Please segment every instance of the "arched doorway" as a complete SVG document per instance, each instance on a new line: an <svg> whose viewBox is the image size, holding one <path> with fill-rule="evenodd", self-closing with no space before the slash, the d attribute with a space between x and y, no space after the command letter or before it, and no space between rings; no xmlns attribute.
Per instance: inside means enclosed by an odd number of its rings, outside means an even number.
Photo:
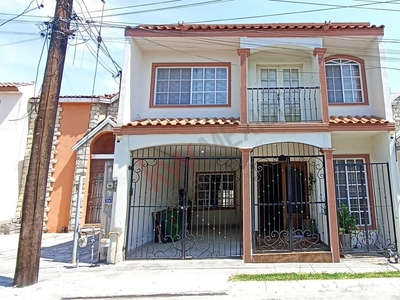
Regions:
<svg viewBox="0 0 400 300"><path fill-rule="evenodd" d="M319 148L301 143L285 142L264 145L255 148L252 154L252 181L253 187L252 192L253 218L253 253L313 251L319 250L324 251L330 250L326 187L325 176L325 164L324 157Z"/></svg>
<svg viewBox="0 0 400 300"><path fill-rule="evenodd" d="M96 138L91 145L91 153L90 170L89 187L87 199L85 221L86 224L101 224L101 214L104 195L104 189L105 177L110 176L110 171L112 174L112 167L115 142L115 137L112 132L107 132Z"/></svg>

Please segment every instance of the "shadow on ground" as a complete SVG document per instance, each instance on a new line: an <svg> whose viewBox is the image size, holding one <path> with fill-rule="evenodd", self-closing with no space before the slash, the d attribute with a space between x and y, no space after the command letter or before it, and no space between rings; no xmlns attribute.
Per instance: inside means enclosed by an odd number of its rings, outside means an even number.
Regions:
<svg viewBox="0 0 400 300"><path fill-rule="evenodd" d="M69 241L60 244L48 247L41 247L41 258L49 261L65 263L71 263L72 259L73 247L73 241ZM89 235L87 245L84 247L78 247L79 262L84 263L91 263L91 256L92 248L91 237ZM94 246L93 251L93 263L98 263L98 252L99 236L95 235L93 246Z"/></svg>
<svg viewBox="0 0 400 300"><path fill-rule="evenodd" d="M11 287L13 284L13 278L2 276L0 274L0 286L7 287Z"/></svg>

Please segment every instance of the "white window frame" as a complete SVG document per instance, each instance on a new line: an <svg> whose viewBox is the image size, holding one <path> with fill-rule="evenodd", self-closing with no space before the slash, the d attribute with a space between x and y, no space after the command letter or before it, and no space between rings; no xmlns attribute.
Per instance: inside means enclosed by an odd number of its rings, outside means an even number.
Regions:
<svg viewBox="0 0 400 300"><path fill-rule="evenodd" d="M154 76L154 93L153 106L202 106L206 105L217 106L225 106L229 105L230 71L228 66L200 66L176 66L172 67L168 66L157 66ZM189 91L184 93L189 94L189 103L181 103L181 99L182 91L179 91L180 97L179 103L169 103L169 94L178 94L178 92L162 92L158 91L158 86L159 82L164 81L168 84L171 82L170 77L166 80L159 79L159 70L167 70L180 69L178 70L190 69L190 77L186 81L190 81ZM167 103L157 103L157 94L167 94ZM214 78L206 78L206 69L215 69L215 74ZM203 69L203 78L195 78L194 69ZM225 69L226 78L217 78L217 69ZM211 83L214 79L214 89L207 91L205 86L207 81ZM214 99L214 103L207 103L206 94L213 95ZM194 90L194 82L201 82L202 90ZM195 95L202 95L202 103L195 103L194 99ZM218 82L225 83L225 90L219 91L217 87ZM224 102L218 102L218 95L225 96ZM179 81L182 82L182 77Z"/></svg>
<svg viewBox="0 0 400 300"><path fill-rule="evenodd" d="M198 207L213 208L235 208L235 172L212 172L206 173L202 172L196 174L196 197ZM219 184L217 195L217 204L211 204L212 194L213 189L211 188L211 184ZM222 180L217 183L215 179L213 180L210 179L208 182L203 179L207 176L210 178L212 177L221 176L221 177L226 176L227 180L225 181ZM223 184L232 185L232 189L223 189ZM202 176L203 180L199 180ZM233 180L229 180L230 176Z"/></svg>
<svg viewBox="0 0 400 300"><path fill-rule="evenodd" d="M328 102L331 104L361 104L365 103L365 99L363 81L363 76L362 67L360 63L354 60L343 58L338 58L330 60L325 63L327 84L328 96ZM328 68L333 66L339 66L340 70L341 90L336 90L334 85L333 89L329 89L328 81L332 78L328 76ZM357 66L358 68L359 75L354 77L352 73L349 75L345 76L343 70L343 66ZM346 77L350 78L353 85L353 79L357 78L360 82L360 88L355 88L354 86L350 89L345 87L344 78ZM361 101L354 101L354 92L361 92ZM351 91L353 96L351 102L346 100L345 93ZM335 94L337 92L341 92L343 102L337 102ZM334 95L334 99L328 95L331 91ZM338 77L332 77L333 79Z"/></svg>
<svg viewBox="0 0 400 300"><path fill-rule="evenodd" d="M261 88L263 87L262 82L262 70L276 70L276 82L277 80L276 88L281 88L283 91L285 87L284 82L285 81L284 74L284 70L297 70L298 74L298 87L302 87L302 80L301 76L302 72L302 65L293 65L289 64L287 65L282 65L278 66L274 65L259 65L257 68L257 76L259 84ZM269 119L275 115L270 113L267 115L262 117L262 118L266 117L268 122L275 122L294 121L292 120L287 120L287 116L285 114L285 105L284 96L280 95L279 108L275 116L276 120ZM301 106L301 101L300 103L300 115L299 113L300 120L294 120L297 122L301 121L303 118ZM265 111L265 110L269 111L272 109L266 109L260 106L260 111Z"/></svg>
<svg viewBox="0 0 400 300"><path fill-rule="evenodd" d="M372 226L372 222L371 201L369 191L368 171L365 159L365 158L359 157L355 158L334 158L335 182L337 206L344 204L349 208L351 213L357 217L357 225L362 227L366 224L362 221L364 218L364 211L362 205L362 195L364 192L367 202L367 213L368 221L367 226ZM340 175L337 171L337 166L343 166L342 173L345 177L345 184L340 184L339 177ZM364 175L364 190L363 192L361 183L357 183L360 178L358 176L361 171ZM346 185L346 195L344 197L338 193L339 187ZM355 188L357 195L353 197L350 193L351 187ZM361 164L355 162L361 160L364 162ZM354 168L363 168L363 170L354 170Z"/></svg>

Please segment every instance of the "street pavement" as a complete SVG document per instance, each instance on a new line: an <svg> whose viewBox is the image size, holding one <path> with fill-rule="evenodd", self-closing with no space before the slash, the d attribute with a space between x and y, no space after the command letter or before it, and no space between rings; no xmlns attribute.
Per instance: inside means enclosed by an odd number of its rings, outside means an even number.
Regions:
<svg viewBox="0 0 400 300"><path fill-rule="evenodd" d="M18 241L18 235L0 235L0 299L137 299L225 299L338 299L400 299L400 278L363 279L357 280L315 280L280 282L230 282L229 277L236 274L249 274L299 272L305 273L320 272L334 273L339 272L371 272L388 271L399 272L400 264L389 263L384 257L362 257L342 259L341 263L330 264L324 263L288 263L266 264L245 264L240 260L225 259L211 260L146 260L124 261L117 264L91 264L91 244L80 250L79 266L71 263L72 249L72 232L64 234L43 234L39 280L37 284L23 288L16 288L12 286L15 267ZM97 257L97 240L95 244L95 257Z"/></svg>

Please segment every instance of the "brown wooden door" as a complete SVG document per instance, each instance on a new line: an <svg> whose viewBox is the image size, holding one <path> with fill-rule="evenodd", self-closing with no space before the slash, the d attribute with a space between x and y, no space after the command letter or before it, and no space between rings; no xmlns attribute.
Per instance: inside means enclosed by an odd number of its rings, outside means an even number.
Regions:
<svg viewBox="0 0 400 300"><path fill-rule="evenodd" d="M307 203L308 199L307 166L307 162L290 162L289 167L287 162L281 162L277 163L262 163L263 170L261 174L262 178L259 182L258 190L259 198L259 230L269 234L275 231L278 232L289 229L291 225L295 229L302 229L303 216L308 215L309 208Z"/></svg>
<svg viewBox="0 0 400 300"><path fill-rule="evenodd" d="M101 213L104 190L104 181L105 167L106 163L110 161L106 159L91 159L90 171L89 188L85 221L86 224L99 224L101 221Z"/></svg>
<svg viewBox="0 0 400 300"><path fill-rule="evenodd" d="M302 229L302 224L303 216L308 215L308 211L309 207L307 203L308 199L307 182L307 162L290 162L289 169L287 163L283 163L283 180L282 182L283 198L284 208L283 206L284 224L284 229L288 229L290 226L290 215L292 222L292 227L295 229Z"/></svg>

